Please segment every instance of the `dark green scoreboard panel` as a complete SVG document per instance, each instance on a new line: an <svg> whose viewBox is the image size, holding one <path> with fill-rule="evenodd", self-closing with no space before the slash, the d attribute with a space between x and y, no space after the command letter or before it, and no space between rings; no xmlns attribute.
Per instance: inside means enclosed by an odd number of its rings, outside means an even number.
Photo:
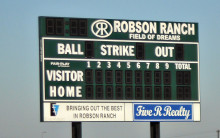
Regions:
<svg viewBox="0 0 220 138"><path fill-rule="evenodd" d="M117 102L121 103L132 102L200 102L199 85L199 61L198 28L198 24L194 23L155 22L111 20L106 20L65 18L39 17L40 53L41 104L46 103L61 102ZM142 24L142 30L140 27Z"/></svg>
<svg viewBox="0 0 220 138"><path fill-rule="evenodd" d="M118 42L103 42L98 40L92 41L66 40L58 40L44 39L44 43L45 85L45 99L48 100L54 99L83 100L89 99L108 100L198 100L198 74L197 53L197 45L195 44L156 43L158 44L150 43ZM76 87L80 88L80 96L76 94ZM74 94L68 94L67 89L70 91L74 91ZM57 70L58 64L65 64ZM188 51L193 54L188 54L187 49ZM71 88L72 85L75 88Z"/></svg>

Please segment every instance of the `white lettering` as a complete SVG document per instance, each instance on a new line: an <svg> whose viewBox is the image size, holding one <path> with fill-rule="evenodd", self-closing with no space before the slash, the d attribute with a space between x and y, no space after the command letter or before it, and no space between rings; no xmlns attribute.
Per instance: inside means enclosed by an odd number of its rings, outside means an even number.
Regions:
<svg viewBox="0 0 220 138"><path fill-rule="evenodd" d="M76 86L76 97L82 97L81 91L82 87L80 86Z"/></svg>
<svg viewBox="0 0 220 138"><path fill-rule="evenodd" d="M187 26L184 22L184 24L182 24L181 29L182 34L185 35L187 34L187 28L186 30Z"/></svg>
<svg viewBox="0 0 220 138"><path fill-rule="evenodd" d="M57 47L58 45L58 54L64 54L64 44L60 43L58 43Z"/></svg>
<svg viewBox="0 0 220 138"><path fill-rule="evenodd" d="M145 110L145 107L141 106L138 106L137 109L138 113L136 113L136 116L152 116L153 114L152 115L152 110Z"/></svg>
<svg viewBox="0 0 220 138"><path fill-rule="evenodd" d="M192 35L190 34L195 35L195 25L193 24L188 24L188 34L190 35Z"/></svg>
<svg viewBox="0 0 220 138"><path fill-rule="evenodd" d="M148 33L149 31L149 26L148 22L143 22L142 27L142 29L144 33Z"/></svg>
<svg viewBox="0 0 220 138"><path fill-rule="evenodd" d="M114 21L114 32L121 32L120 27L120 21Z"/></svg>
<svg viewBox="0 0 220 138"><path fill-rule="evenodd" d="M175 63L175 66L177 70L191 70L190 64L186 63Z"/></svg>
<svg viewBox="0 0 220 138"><path fill-rule="evenodd" d="M106 48L105 50L106 46L105 45L101 45L101 55L105 56L107 53Z"/></svg>
<svg viewBox="0 0 220 138"><path fill-rule="evenodd" d="M56 86L50 86L50 97L56 97Z"/></svg>
<svg viewBox="0 0 220 138"><path fill-rule="evenodd" d="M155 49L155 54L157 57L161 57L161 52L162 54L161 49L158 45Z"/></svg>
<svg viewBox="0 0 220 138"><path fill-rule="evenodd" d="M195 35L195 24L178 23L160 23L160 33L163 34L175 34L182 35L180 34L187 35Z"/></svg>
<svg viewBox="0 0 220 138"><path fill-rule="evenodd" d="M121 24L121 28L122 32L126 33L127 31L128 33L128 25L126 21L122 21Z"/></svg>
<svg viewBox="0 0 220 138"><path fill-rule="evenodd" d="M59 97L63 97L65 94L65 90L63 86L59 86L57 92L58 90L58 95Z"/></svg>
<svg viewBox="0 0 220 138"><path fill-rule="evenodd" d="M137 22L131 21L114 21L114 32L119 32L128 33L126 32L133 33L157 33L157 26L156 22L145 22L135 21Z"/></svg>
<svg viewBox="0 0 220 138"><path fill-rule="evenodd" d="M136 29L137 27L136 31L137 33L141 33L142 31L141 22L137 21L136 24Z"/></svg>
<svg viewBox="0 0 220 138"><path fill-rule="evenodd" d="M163 47L157 46L155 49L155 55L158 57L162 57L160 56L165 57L169 57L167 56L172 57L173 57L173 53L174 47L167 47L161 46Z"/></svg>
<svg viewBox="0 0 220 138"><path fill-rule="evenodd" d="M135 31L135 23L133 21L129 21L129 31L130 33L134 33Z"/></svg>
<svg viewBox="0 0 220 138"><path fill-rule="evenodd" d="M160 33L162 34L166 34L166 23L160 23Z"/></svg>
<svg viewBox="0 0 220 138"><path fill-rule="evenodd" d="M75 95L74 90L75 92L74 86L70 86L72 87L66 87L66 93L67 97L74 97Z"/></svg>
<svg viewBox="0 0 220 138"><path fill-rule="evenodd" d="M83 81L83 71L67 70L46 70L47 74L48 81L74 81L72 82L79 81Z"/></svg>
<svg viewBox="0 0 220 138"><path fill-rule="evenodd" d="M103 45L105 44L101 45L101 55L106 56L104 55L113 56L135 56L134 51L134 46L132 45Z"/></svg>
<svg viewBox="0 0 220 138"><path fill-rule="evenodd" d="M75 44L68 44L58 43L57 46L57 53L59 54L63 54L78 55L82 55L85 53L82 51L81 44L77 44L77 49Z"/></svg>
<svg viewBox="0 0 220 138"><path fill-rule="evenodd" d="M61 86L56 87L58 86L50 86L50 90L49 94L50 92L50 97L65 97L63 96L70 97L82 97L81 91L82 87L83 86L65 86L67 87Z"/></svg>
<svg viewBox="0 0 220 138"><path fill-rule="evenodd" d="M154 116L162 116L161 110L162 112L162 107L160 106L156 106L154 110L156 111L154 114Z"/></svg>

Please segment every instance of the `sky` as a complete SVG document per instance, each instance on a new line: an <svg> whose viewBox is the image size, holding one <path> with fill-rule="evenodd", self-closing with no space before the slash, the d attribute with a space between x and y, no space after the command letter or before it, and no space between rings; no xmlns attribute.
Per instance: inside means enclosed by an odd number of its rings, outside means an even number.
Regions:
<svg viewBox="0 0 220 138"><path fill-rule="evenodd" d="M161 138L214 138L218 136L216 132L220 127L220 112L219 108L220 102L219 82L220 74L219 72L220 68L219 55L220 48L218 40L220 39L220 0L186 0L182 1L172 0L101 0L58 0L31 0L27 1L23 0L1 0L0 9L0 90L0 138L40 138L43 132L43 138L71 138L71 122L40 122L39 59L38 16L45 16L70 17L94 18L115 19L146 20L161 21L194 22L199 23L200 66L201 111L201 122L170 122L166 123L162 122L160 127L161 131ZM107 123L103 122L96 122L90 123L82 123L82 138L150 138L150 122L121 123L111 122Z"/></svg>

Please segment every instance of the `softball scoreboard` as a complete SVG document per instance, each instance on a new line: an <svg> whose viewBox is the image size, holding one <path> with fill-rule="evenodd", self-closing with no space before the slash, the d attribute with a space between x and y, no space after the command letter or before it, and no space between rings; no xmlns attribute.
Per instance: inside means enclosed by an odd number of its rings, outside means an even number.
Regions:
<svg viewBox="0 0 220 138"><path fill-rule="evenodd" d="M39 17L40 71L41 121L131 121L200 121L200 99L199 76L199 56L198 27L198 23L174 22L143 21L133 20L103 19L68 18L64 17Z"/></svg>

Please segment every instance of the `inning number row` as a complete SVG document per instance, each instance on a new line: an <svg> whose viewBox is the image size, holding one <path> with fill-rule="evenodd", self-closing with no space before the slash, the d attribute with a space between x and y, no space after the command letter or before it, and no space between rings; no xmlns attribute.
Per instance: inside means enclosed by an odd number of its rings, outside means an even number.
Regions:
<svg viewBox="0 0 220 138"><path fill-rule="evenodd" d="M138 69L139 69L143 66L145 66L146 69L150 69L151 66L153 66L156 68L154 69L160 69L160 65L163 64L165 65L165 69L169 69L170 66L169 63L156 63L153 65L151 64L153 63L146 62L145 65L144 65L139 62L135 63L135 65L132 65L131 62L126 62L126 68L129 69L133 67L131 66L133 66ZM95 66L97 67L95 68L101 68L105 66L110 69L111 68L114 66L115 66L115 65L112 64L112 62L108 61L106 65L103 65L102 62L98 61L97 61ZM116 62L116 65L117 68L121 68L122 66L123 63L124 65L124 62ZM92 68L91 62L89 60L87 63L87 68Z"/></svg>

